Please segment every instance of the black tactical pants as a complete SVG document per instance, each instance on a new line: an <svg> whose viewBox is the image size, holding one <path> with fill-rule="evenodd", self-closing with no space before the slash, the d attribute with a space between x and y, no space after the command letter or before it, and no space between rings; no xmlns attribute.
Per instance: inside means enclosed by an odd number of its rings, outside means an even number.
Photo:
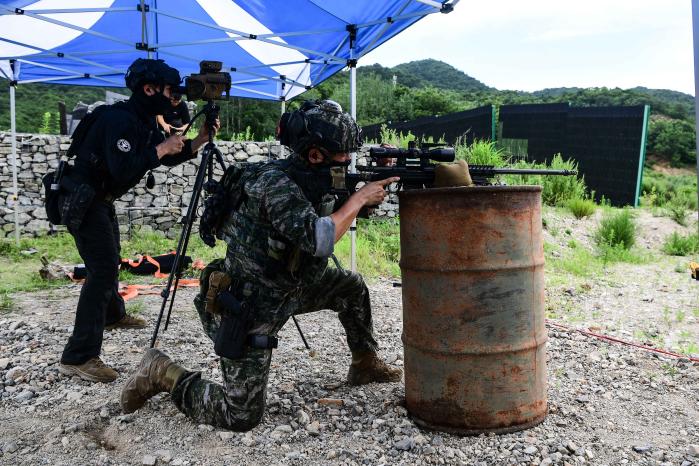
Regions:
<svg viewBox="0 0 699 466"><path fill-rule="evenodd" d="M96 201L87 211L78 231L69 231L73 235L79 253L84 262L87 272L87 276L80 293L73 332L64 349L61 360L65 364L79 365L100 354L103 337L104 326L116 322L125 316L124 301L118 293L118 267L120 260L120 240L118 224L113 204Z"/></svg>

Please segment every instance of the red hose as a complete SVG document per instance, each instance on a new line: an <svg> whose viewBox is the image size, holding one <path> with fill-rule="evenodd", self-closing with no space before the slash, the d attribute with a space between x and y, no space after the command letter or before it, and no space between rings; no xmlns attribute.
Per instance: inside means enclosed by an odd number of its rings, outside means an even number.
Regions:
<svg viewBox="0 0 699 466"><path fill-rule="evenodd" d="M623 340L618 338L596 333L581 329L571 327L561 324L553 322L547 318L546 322L548 325L570 331L575 331L587 336L622 344L649 351L662 354L673 357L687 359L694 362L699 362L699 358L689 356L680 354L665 350Z"/></svg>

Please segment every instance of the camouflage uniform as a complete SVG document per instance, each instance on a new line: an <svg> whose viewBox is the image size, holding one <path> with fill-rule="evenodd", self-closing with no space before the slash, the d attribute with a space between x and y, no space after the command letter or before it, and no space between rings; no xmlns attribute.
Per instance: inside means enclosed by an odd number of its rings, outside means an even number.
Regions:
<svg viewBox="0 0 699 466"><path fill-rule="evenodd" d="M353 351L375 351L378 347L373 335L369 292L361 276L349 271L327 267L327 257L313 257L316 246L315 224L322 206L312 204L299 186L275 162L264 167L256 177L245 184L246 201L225 223L223 235L228 245L224 268L239 284L239 294L247 294L242 290L252 290L255 321L250 334L276 335L292 315L327 309L336 311L346 333L349 348ZM221 369L224 381L222 385L202 379L199 373L188 373L179 380L172 391L173 400L180 410L194 420L233 430L248 430L260 422L265 406L266 390L272 350L248 348L244 357L235 361L221 357ZM281 269L270 275L269 270L269 236L285 238L290 245ZM221 317L205 312L205 290L194 300L206 333L214 340ZM292 155L293 163L302 163L297 155Z"/></svg>

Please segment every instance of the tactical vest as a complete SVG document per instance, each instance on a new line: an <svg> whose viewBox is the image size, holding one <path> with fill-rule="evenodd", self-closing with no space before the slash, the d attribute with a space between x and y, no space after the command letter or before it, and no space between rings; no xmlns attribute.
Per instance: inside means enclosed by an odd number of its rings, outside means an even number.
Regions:
<svg viewBox="0 0 699 466"><path fill-rule="evenodd" d="M258 196L248 196L246 190L255 188L255 181L267 171L278 170L282 172L289 178L289 182L297 184L320 217L332 214L335 197L322 191L324 180L312 171L299 168L293 160L285 159L259 165L246 167L244 172L238 174L238 183L229 183L226 189L227 199L234 198L237 205L222 216L216 235L227 243L226 267L232 275L237 276L242 273L248 276L243 278L262 282L267 288L288 290L311 283L319 278L327 265L327 258L317 258L301 251L297 245L291 244L275 231L262 205L258 204ZM226 174L222 180L226 182ZM235 178L232 174L229 179Z"/></svg>

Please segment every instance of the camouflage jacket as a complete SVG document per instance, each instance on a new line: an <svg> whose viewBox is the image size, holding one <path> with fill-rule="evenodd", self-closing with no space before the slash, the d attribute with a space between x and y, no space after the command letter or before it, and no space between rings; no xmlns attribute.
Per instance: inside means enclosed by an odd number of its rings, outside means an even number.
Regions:
<svg viewBox="0 0 699 466"><path fill-rule="evenodd" d="M252 283L258 292L275 300L280 299L290 292L313 283L321 277L327 265L327 257L313 257L316 246L315 229L319 206L313 206L297 183L293 181L280 164L271 162L257 169L257 174L244 183L244 201L238 210L233 212L223 225L222 234L227 245L225 265L228 273L239 281ZM277 253L275 260L269 249ZM284 247L281 252L274 244Z"/></svg>

